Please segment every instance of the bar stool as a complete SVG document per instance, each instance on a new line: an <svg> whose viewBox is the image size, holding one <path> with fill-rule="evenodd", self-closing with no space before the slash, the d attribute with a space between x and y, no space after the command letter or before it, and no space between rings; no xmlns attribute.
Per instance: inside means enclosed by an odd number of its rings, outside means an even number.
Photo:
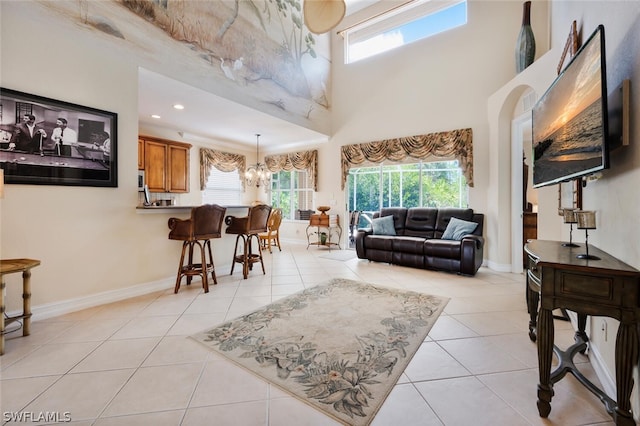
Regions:
<svg viewBox="0 0 640 426"><path fill-rule="evenodd" d="M267 223L271 210L271 206L263 204L253 206L249 208L248 216L242 217L229 216L224 220L228 226L226 230L226 234L237 234L236 242L234 250L234 257L232 262L231 275L233 274L235 263L243 263L243 278L247 278L249 270L252 269L253 263L261 262L263 274L266 274L262 256L262 252L259 237L259 233L267 231ZM257 254L252 253L252 239L255 239L259 250ZM238 244L242 238L243 244L243 252L238 254Z"/></svg>
<svg viewBox="0 0 640 426"><path fill-rule="evenodd" d="M224 207L214 204L209 204L192 208L190 219L169 218L168 225L170 229L168 238L183 241L182 249L174 293L178 292L182 277L187 276L187 285L191 284L192 277L199 274L202 278L203 289L206 294L209 290L207 274L210 273L215 285L217 283L210 239L221 238L221 231L226 211ZM201 255L201 263L194 263L193 258L194 246L199 246ZM184 263L186 251L188 250L188 263Z"/></svg>

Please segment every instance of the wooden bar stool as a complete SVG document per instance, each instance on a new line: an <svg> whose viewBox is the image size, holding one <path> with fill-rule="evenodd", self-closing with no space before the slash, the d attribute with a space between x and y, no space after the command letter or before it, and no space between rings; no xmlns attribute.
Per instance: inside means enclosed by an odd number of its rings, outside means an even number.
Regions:
<svg viewBox="0 0 640 426"><path fill-rule="evenodd" d="M231 271L231 275L233 274L235 263L243 263L243 278L247 278L249 270L252 269L253 263L261 262L263 274L266 274L264 266L259 236L259 233L267 231L267 223L271 210L271 206L262 204L253 206L249 208L248 216L242 217L228 216L225 221L228 226L226 230L226 234L237 234ZM253 238L257 241L258 253L254 254L252 251L252 242ZM243 251L238 254L238 245L241 239L243 242Z"/></svg>
<svg viewBox="0 0 640 426"><path fill-rule="evenodd" d="M202 276L203 289L206 294L209 290L207 274L211 273L214 284L217 284L210 240L216 238L221 238L221 231L226 209L216 204L197 206L191 210L191 218L184 220L176 218L169 218L168 225L170 229L169 239L184 241L182 249L174 293L177 293L180 287L182 277L187 276L187 285L190 285L193 276L198 275ZM194 246L199 246L201 257L200 263L194 263L193 258ZM188 251L188 263L184 263L186 251Z"/></svg>

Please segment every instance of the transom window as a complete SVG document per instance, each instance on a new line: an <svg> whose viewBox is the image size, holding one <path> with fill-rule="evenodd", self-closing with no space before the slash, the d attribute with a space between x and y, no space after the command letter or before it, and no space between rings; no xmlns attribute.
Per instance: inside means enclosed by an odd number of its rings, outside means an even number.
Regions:
<svg viewBox="0 0 640 426"><path fill-rule="evenodd" d="M383 207L455 207L466 208L468 204L468 188L463 174L456 159L451 161L424 162L396 165L387 165L383 164L374 167L354 168L350 170L347 183L349 211L357 210L367 212L379 211Z"/></svg>
<svg viewBox="0 0 640 426"><path fill-rule="evenodd" d="M467 0L447 0L443 1L417 0L403 5L347 29L342 32L344 39L345 63L349 64L387 51L434 35L467 23Z"/></svg>
<svg viewBox="0 0 640 426"><path fill-rule="evenodd" d="M305 218L308 219L308 213L301 215L301 211L306 213L310 210L314 210L313 204L313 198L314 192L307 171L297 170L291 171L281 171L272 175L271 184L271 203L274 208L282 208L283 212L283 219L298 220Z"/></svg>

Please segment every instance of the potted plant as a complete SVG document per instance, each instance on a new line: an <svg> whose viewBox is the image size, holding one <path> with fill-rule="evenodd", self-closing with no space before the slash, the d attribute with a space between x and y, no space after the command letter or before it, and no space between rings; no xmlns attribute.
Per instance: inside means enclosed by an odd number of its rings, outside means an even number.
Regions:
<svg viewBox="0 0 640 426"><path fill-rule="evenodd" d="M323 245L325 245L327 241L327 233L325 232L321 232L320 235L320 243Z"/></svg>

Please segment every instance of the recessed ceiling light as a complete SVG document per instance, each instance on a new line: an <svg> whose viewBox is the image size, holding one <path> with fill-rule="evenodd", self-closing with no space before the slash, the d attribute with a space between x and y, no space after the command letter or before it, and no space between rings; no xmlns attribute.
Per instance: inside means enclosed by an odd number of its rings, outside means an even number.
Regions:
<svg viewBox="0 0 640 426"><path fill-rule="evenodd" d="M154 114L150 116L155 119L160 119L161 117L160 115Z"/></svg>
<svg viewBox="0 0 640 426"><path fill-rule="evenodd" d="M184 108L184 106L180 104L175 104L174 103L173 108L180 110L183 110Z"/></svg>

